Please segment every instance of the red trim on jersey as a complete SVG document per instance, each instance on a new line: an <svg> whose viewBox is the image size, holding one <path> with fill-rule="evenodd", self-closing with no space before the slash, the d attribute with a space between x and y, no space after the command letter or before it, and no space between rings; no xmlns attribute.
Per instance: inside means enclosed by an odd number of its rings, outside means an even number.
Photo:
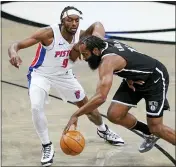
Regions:
<svg viewBox="0 0 176 167"><path fill-rule="evenodd" d="M32 67L35 66L35 65L39 59L40 55L40 53L42 45L39 43L39 45L37 49L36 55L31 65Z"/></svg>

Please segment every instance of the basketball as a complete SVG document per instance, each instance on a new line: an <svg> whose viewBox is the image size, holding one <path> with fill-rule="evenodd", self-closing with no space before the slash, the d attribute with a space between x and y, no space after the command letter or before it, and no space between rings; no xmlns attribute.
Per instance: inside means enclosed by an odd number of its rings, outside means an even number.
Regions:
<svg viewBox="0 0 176 167"><path fill-rule="evenodd" d="M60 146L62 150L65 154L74 156L80 154L83 150L85 146L85 140L83 136L79 131L73 130L72 131L68 131L66 134L62 135L60 142Z"/></svg>

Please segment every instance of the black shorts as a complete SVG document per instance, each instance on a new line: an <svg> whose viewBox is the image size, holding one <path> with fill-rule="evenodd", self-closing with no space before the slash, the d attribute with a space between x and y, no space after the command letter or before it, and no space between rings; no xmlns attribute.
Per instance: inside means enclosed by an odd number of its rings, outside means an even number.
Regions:
<svg viewBox="0 0 176 167"><path fill-rule="evenodd" d="M115 94L113 98L112 102L116 102L129 106L133 107L137 106L137 103L143 98L145 99L146 105L147 117L159 117L163 116L163 111L165 110L169 110L169 105L168 101L166 97L167 92L169 83L169 75L166 69L163 65L161 65L155 69L153 73L144 85L140 85L134 84L134 86L136 89L135 93L132 89L129 88L125 78L122 82L119 88Z"/></svg>

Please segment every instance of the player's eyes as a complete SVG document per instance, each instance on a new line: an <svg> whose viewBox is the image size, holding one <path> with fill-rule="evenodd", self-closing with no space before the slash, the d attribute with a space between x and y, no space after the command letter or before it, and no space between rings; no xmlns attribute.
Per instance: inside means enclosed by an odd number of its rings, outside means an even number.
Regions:
<svg viewBox="0 0 176 167"><path fill-rule="evenodd" d="M67 21L69 22L76 21L74 22L79 22L79 19L74 19L68 18Z"/></svg>
<svg viewBox="0 0 176 167"><path fill-rule="evenodd" d="M71 22L72 22L72 19L69 19L66 21Z"/></svg>

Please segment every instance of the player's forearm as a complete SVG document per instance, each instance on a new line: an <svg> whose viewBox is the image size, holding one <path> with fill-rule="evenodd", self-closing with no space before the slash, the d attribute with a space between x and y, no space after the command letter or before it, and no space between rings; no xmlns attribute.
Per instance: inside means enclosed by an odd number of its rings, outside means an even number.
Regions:
<svg viewBox="0 0 176 167"><path fill-rule="evenodd" d="M72 115L78 117L79 117L85 114L87 114L95 110L96 109L106 101L107 100L103 98L101 94L96 94L98 95L93 96L86 104L79 109L77 109L79 110Z"/></svg>
<svg viewBox="0 0 176 167"><path fill-rule="evenodd" d="M13 56L13 54L18 52L19 48L18 47L18 43L16 43L18 42L11 44L9 48L8 47L8 52L10 58L12 54Z"/></svg>
<svg viewBox="0 0 176 167"><path fill-rule="evenodd" d="M38 43L39 41L39 40L32 38L29 38L25 39L21 41L13 43L8 49L9 56L10 56L15 53L17 53L20 49L24 49L34 45Z"/></svg>
<svg viewBox="0 0 176 167"><path fill-rule="evenodd" d="M112 75L103 77L102 78L98 84L96 92L96 94L83 106L75 113L73 115L77 117L81 116L82 115L87 114L95 110L96 109L106 101L107 97L107 96L112 85Z"/></svg>
<svg viewBox="0 0 176 167"><path fill-rule="evenodd" d="M53 37L53 32L51 27L45 27L43 28L42 28L38 30L31 36L30 37L25 39L18 42L13 43L9 48L8 50L9 56L10 56L14 53L18 52L20 49L24 49L34 45L40 42L45 44L46 41L49 41L47 40Z"/></svg>

